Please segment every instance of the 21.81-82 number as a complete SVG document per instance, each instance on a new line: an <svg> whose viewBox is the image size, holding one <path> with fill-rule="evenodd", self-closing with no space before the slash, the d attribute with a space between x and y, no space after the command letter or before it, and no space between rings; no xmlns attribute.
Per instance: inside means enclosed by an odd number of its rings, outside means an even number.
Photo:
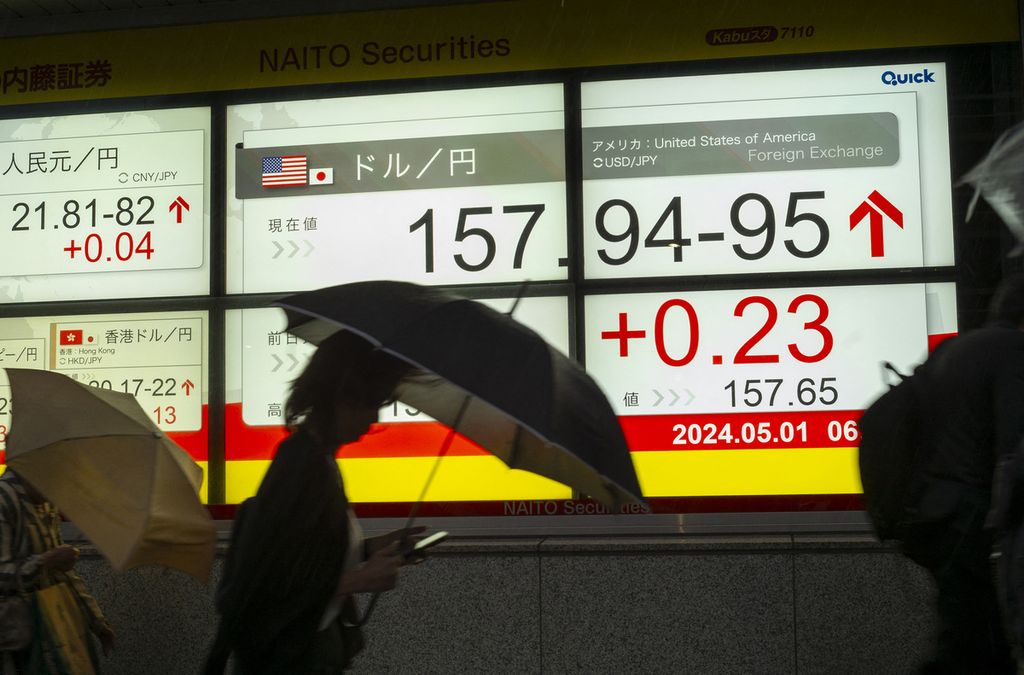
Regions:
<svg viewBox="0 0 1024 675"><path fill-rule="evenodd" d="M12 231L28 232L32 229L42 230L63 228L72 230L80 225L96 228L98 222L113 220L118 225L124 227L134 224L143 225L151 225L155 222L149 216L155 206L154 198L148 195L144 195L133 201L131 197L124 196L116 199L116 209L110 209L111 213L97 214L97 202L95 198L83 204L74 199L66 200L51 223L47 216L47 204L44 200L33 207L25 202L15 203L12 210L16 214L20 214L12 227ZM34 212L38 218L28 217ZM38 224L37 229L31 226Z"/></svg>

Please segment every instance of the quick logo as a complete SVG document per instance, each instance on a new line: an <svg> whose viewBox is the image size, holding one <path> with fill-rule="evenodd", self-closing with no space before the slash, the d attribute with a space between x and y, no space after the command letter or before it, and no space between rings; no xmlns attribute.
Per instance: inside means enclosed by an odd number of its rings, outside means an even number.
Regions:
<svg viewBox="0 0 1024 675"><path fill-rule="evenodd" d="M885 85L897 86L907 84L918 84L931 82L935 82L934 77L935 73L926 68L924 70L917 72L898 73L892 70L886 70L881 75L881 80Z"/></svg>

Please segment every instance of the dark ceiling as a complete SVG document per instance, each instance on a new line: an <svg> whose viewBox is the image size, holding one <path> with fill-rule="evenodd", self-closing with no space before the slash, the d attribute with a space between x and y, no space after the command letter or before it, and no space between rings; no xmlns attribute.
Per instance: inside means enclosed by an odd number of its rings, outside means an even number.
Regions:
<svg viewBox="0 0 1024 675"><path fill-rule="evenodd" d="M461 4L480 0L183 0L0 0L0 37L12 37L194 23L200 23L252 18L388 9L429 5Z"/></svg>

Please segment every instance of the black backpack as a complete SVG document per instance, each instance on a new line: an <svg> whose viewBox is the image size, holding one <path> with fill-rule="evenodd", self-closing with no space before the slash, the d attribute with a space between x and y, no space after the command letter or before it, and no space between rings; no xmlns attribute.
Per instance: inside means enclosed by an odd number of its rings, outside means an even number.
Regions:
<svg viewBox="0 0 1024 675"><path fill-rule="evenodd" d="M867 514L880 540L902 540L910 509L917 503L923 478L921 470L923 461L922 422L925 413L924 404L927 393L927 364L922 364L910 375L903 375L889 362L882 365L898 377L899 381L870 405L864 412L859 421L861 438L858 454L858 460Z"/></svg>

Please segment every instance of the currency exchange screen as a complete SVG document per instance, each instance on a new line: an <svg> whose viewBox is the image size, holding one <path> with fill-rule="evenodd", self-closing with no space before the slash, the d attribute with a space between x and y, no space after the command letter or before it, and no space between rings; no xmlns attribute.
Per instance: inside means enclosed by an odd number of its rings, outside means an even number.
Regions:
<svg viewBox="0 0 1024 675"><path fill-rule="evenodd" d="M581 82L579 129L565 129L565 94L561 83L247 104L227 108L227 292L279 294L368 279L396 279L443 286L468 286L499 309L512 303L517 283L548 285L522 302L515 316L582 363L610 398L626 436L643 491L656 511L688 511L705 499L754 499L813 496L822 503L860 493L856 461L859 415L888 385L882 362L907 372L937 344L957 332L956 286L951 280L913 281L905 273L953 267L954 255L945 64L905 63L858 67ZM382 411L382 428L340 455L352 500L391 516L385 505L427 500L449 515L579 513L571 489L508 469L471 443L455 443L426 496L420 494L445 431L419 412L398 404ZM252 308L227 313L227 501L237 502L253 493L281 437L288 388L313 347L286 335L279 310ZM566 157L577 163L567 183Z"/></svg>
<svg viewBox="0 0 1024 675"><path fill-rule="evenodd" d="M644 493L651 498L854 494L860 492L856 453L859 413L888 386L881 364L888 361L907 373L937 342L957 332L955 284L900 283L896 270L948 266L954 263L945 67L941 62L863 67L587 82L582 84L582 143L584 278L618 285L584 297L586 367L604 387L621 417ZM847 270L869 275L870 283L842 285L829 276ZM641 291L630 286L654 278L668 291ZM728 285L705 288L702 281L729 274Z"/></svg>
<svg viewBox="0 0 1024 675"><path fill-rule="evenodd" d="M18 318L0 318L0 460L8 433L17 428L18 402L11 394L6 368L46 370L59 373L89 386L132 394L150 419L173 440L183 447L205 471L209 453L208 434L208 314L205 310L171 312L45 316Z"/></svg>
<svg viewBox="0 0 1024 675"><path fill-rule="evenodd" d="M0 258L0 303L8 303L199 295L210 291L209 239L210 108L169 109L0 120Z"/></svg>
<svg viewBox="0 0 1024 675"><path fill-rule="evenodd" d="M567 279L567 259L563 87L553 84L244 105L228 107L228 291L234 293L295 291L359 280L386 278L429 284L460 284Z"/></svg>

